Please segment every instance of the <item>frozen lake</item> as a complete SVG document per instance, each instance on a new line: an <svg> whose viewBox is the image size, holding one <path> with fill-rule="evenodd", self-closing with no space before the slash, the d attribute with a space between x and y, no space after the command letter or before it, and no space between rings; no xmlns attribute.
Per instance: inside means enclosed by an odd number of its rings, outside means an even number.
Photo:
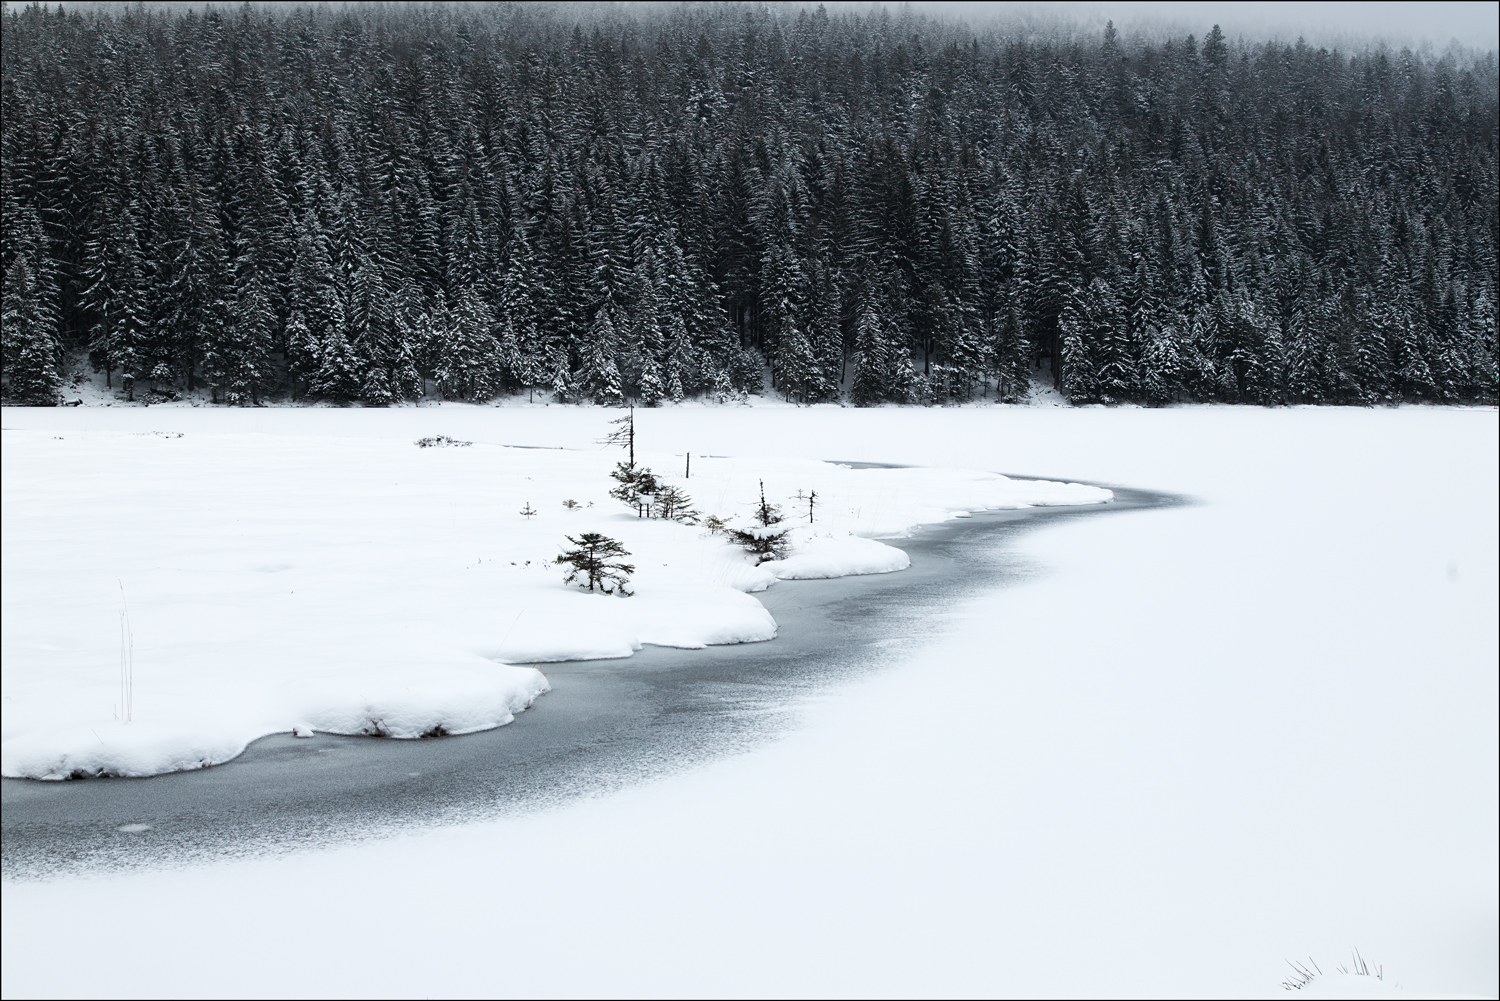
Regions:
<svg viewBox="0 0 1500 1001"><path fill-rule="evenodd" d="M125 813L104 813L70 869L1 884L6 994L195 996L230 967L243 994L536 996L621 995L1283 996L1288 959L1311 955L1327 971L1358 950L1410 994L1494 995L1497 988L1497 665L1500 661L1500 430L1493 408L1009 408L892 409L680 407L643 414L644 429L663 451L840 459L991 470L1149 487L1192 502L1109 517L1027 514L1020 523L1045 526L962 552L999 554L950 571L957 584L923 591L924 539L913 570L834 585L901 612L876 622L875 645L836 650L825 671L779 704L751 686L705 679L701 691L726 697L708 711L660 712L622 726L641 750L622 774L539 789L510 812L461 823L429 814L379 838L313 828L258 855L248 819L185 865L164 868L150 847L177 838L171 819L135 836L113 830ZM443 407L386 411L6 410L4 422L64 435L159 430L361 439L441 434L496 443L590 447L608 413L592 409ZM371 772L354 795L430 778L403 762L542 734L592 672L648 679L618 696L651 707L655 681L675 668L648 648L643 659L554 670L558 691L496 733L436 742L355 744ZM214 780L235 766L194 775L46 788L85 797ZM345 747L323 737L268 749L268 780L320 747ZM76 963L79 950L107 941L107 962ZM791 581L763 595L774 604L804 591ZM776 642L706 656L776 652ZM185 919L203 931L179 949Z"/></svg>

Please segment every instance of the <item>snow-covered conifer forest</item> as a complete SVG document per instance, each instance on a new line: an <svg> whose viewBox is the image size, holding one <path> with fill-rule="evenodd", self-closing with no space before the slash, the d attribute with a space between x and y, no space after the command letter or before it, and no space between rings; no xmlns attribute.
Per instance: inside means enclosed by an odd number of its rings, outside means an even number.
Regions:
<svg viewBox="0 0 1500 1001"><path fill-rule="evenodd" d="M3 20L4 391L12 402L53 403L68 366L83 356L127 400L200 392L217 402L483 400L507 393L609 403L771 391L792 402L923 403L1023 396L1039 370L1072 402L1348 403L1494 400L1496 393L1497 77L1495 57L1231 40L1208 24L1200 37L1024 36L906 13L711 5L608 11L580 24L568 8L474 5L72 9L14 4Z"/></svg>

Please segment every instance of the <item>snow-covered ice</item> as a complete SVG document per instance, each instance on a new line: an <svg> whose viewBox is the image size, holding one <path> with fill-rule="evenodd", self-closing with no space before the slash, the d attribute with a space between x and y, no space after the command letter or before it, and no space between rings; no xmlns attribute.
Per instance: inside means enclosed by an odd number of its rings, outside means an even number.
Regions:
<svg viewBox="0 0 1500 1001"><path fill-rule="evenodd" d="M698 527L637 517L607 495L619 449L505 448L513 411L473 409L491 422L469 447L417 447L416 440L446 432L445 411L361 412L380 437L245 431L243 416L227 411L156 410L157 427L140 427L141 409L98 410L60 434L30 412L6 410L3 446L4 775L49 779L101 774L140 776L221 764L259 736L302 726L327 732L404 738L472 732L506 724L550 687L537 663L627 657L646 643L687 648L772 639L777 624L752 593L786 578L889 572L909 564L904 552L880 542L968 510L1102 502L1110 493L1091 486L1014 480L991 473L955 470L857 469L799 458L695 456L688 480L685 456L643 450L637 459L689 491L702 513L744 519L764 488L792 525L789 559L756 567L748 555ZM590 530L620 538L632 554L634 598L619 600L566 587L553 561L569 536ZM605 411L592 411L598 432L608 427ZM302 411L314 426L326 411ZM122 690L122 660L134 679Z"/></svg>
<svg viewBox="0 0 1500 1001"><path fill-rule="evenodd" d="M267 994L506 996L738 996L1285 997L1286 960L1314 955L1325 970L1356 945L1401 996L1496 996L1497 828L1497 421L1494 409L1117 408L872 410L681 407L642 415L645 433L672 437L676 451L839 459L1026 473L1168 490L1196 498L1191 506L1061 522L1024 537L1021 555L1037 572L1009 590L981 588L943 612L943 639L915 649L887 646L882 672L804 706L801 728L766 747L561 810L287 857L4 887L3 983L7 996ZM168 411L186 438L207 429L382 438L407 415L350 411L208 414ZM502 441L588 447L602 418L596 410L511 411ZM444 406L418 433L484 439L494 411ZM97 410L23 416L52 434L93 433ZM185 916L213 932L176 946ZM131 419L161 423L155 408Z"/></svg>

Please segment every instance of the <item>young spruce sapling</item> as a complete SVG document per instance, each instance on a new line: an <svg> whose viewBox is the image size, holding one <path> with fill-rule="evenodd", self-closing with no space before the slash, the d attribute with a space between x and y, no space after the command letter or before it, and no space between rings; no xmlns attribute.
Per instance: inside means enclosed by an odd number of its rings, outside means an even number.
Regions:
<svg viewBox="0 0 1500 1001"><path fill-rule="evenodd" d="M598 533L582 533L579 537L565 536L576 547L559 555L555 563L572 567L565 577L565 583L576 584L582 589L627 597L634 593L626 589L630 576L636 569L634 565L620 562L620 558L631 555L618 541Z"/></svg>

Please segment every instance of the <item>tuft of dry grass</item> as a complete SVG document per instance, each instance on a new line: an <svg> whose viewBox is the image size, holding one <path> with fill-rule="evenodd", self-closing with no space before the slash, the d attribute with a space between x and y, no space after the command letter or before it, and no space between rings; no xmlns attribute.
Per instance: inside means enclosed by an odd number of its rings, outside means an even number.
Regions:
<svg viewBox="0 0 1500 1001"><path fill-rule="evenodd" d="M1319 976L1325 976L1314 960L1310 956L1305 964L1288 960L1288 965L1294 970L1293 975L1282 981L1281 986L1286 990L1301 990L1311 983ZM1347 966L1341 964L1336 969L1340 974L1360 976L1372 976L1383 982L1383 965L1378 964L1372 969L1356 947L1351 953L1351 963Z"/></svg>

